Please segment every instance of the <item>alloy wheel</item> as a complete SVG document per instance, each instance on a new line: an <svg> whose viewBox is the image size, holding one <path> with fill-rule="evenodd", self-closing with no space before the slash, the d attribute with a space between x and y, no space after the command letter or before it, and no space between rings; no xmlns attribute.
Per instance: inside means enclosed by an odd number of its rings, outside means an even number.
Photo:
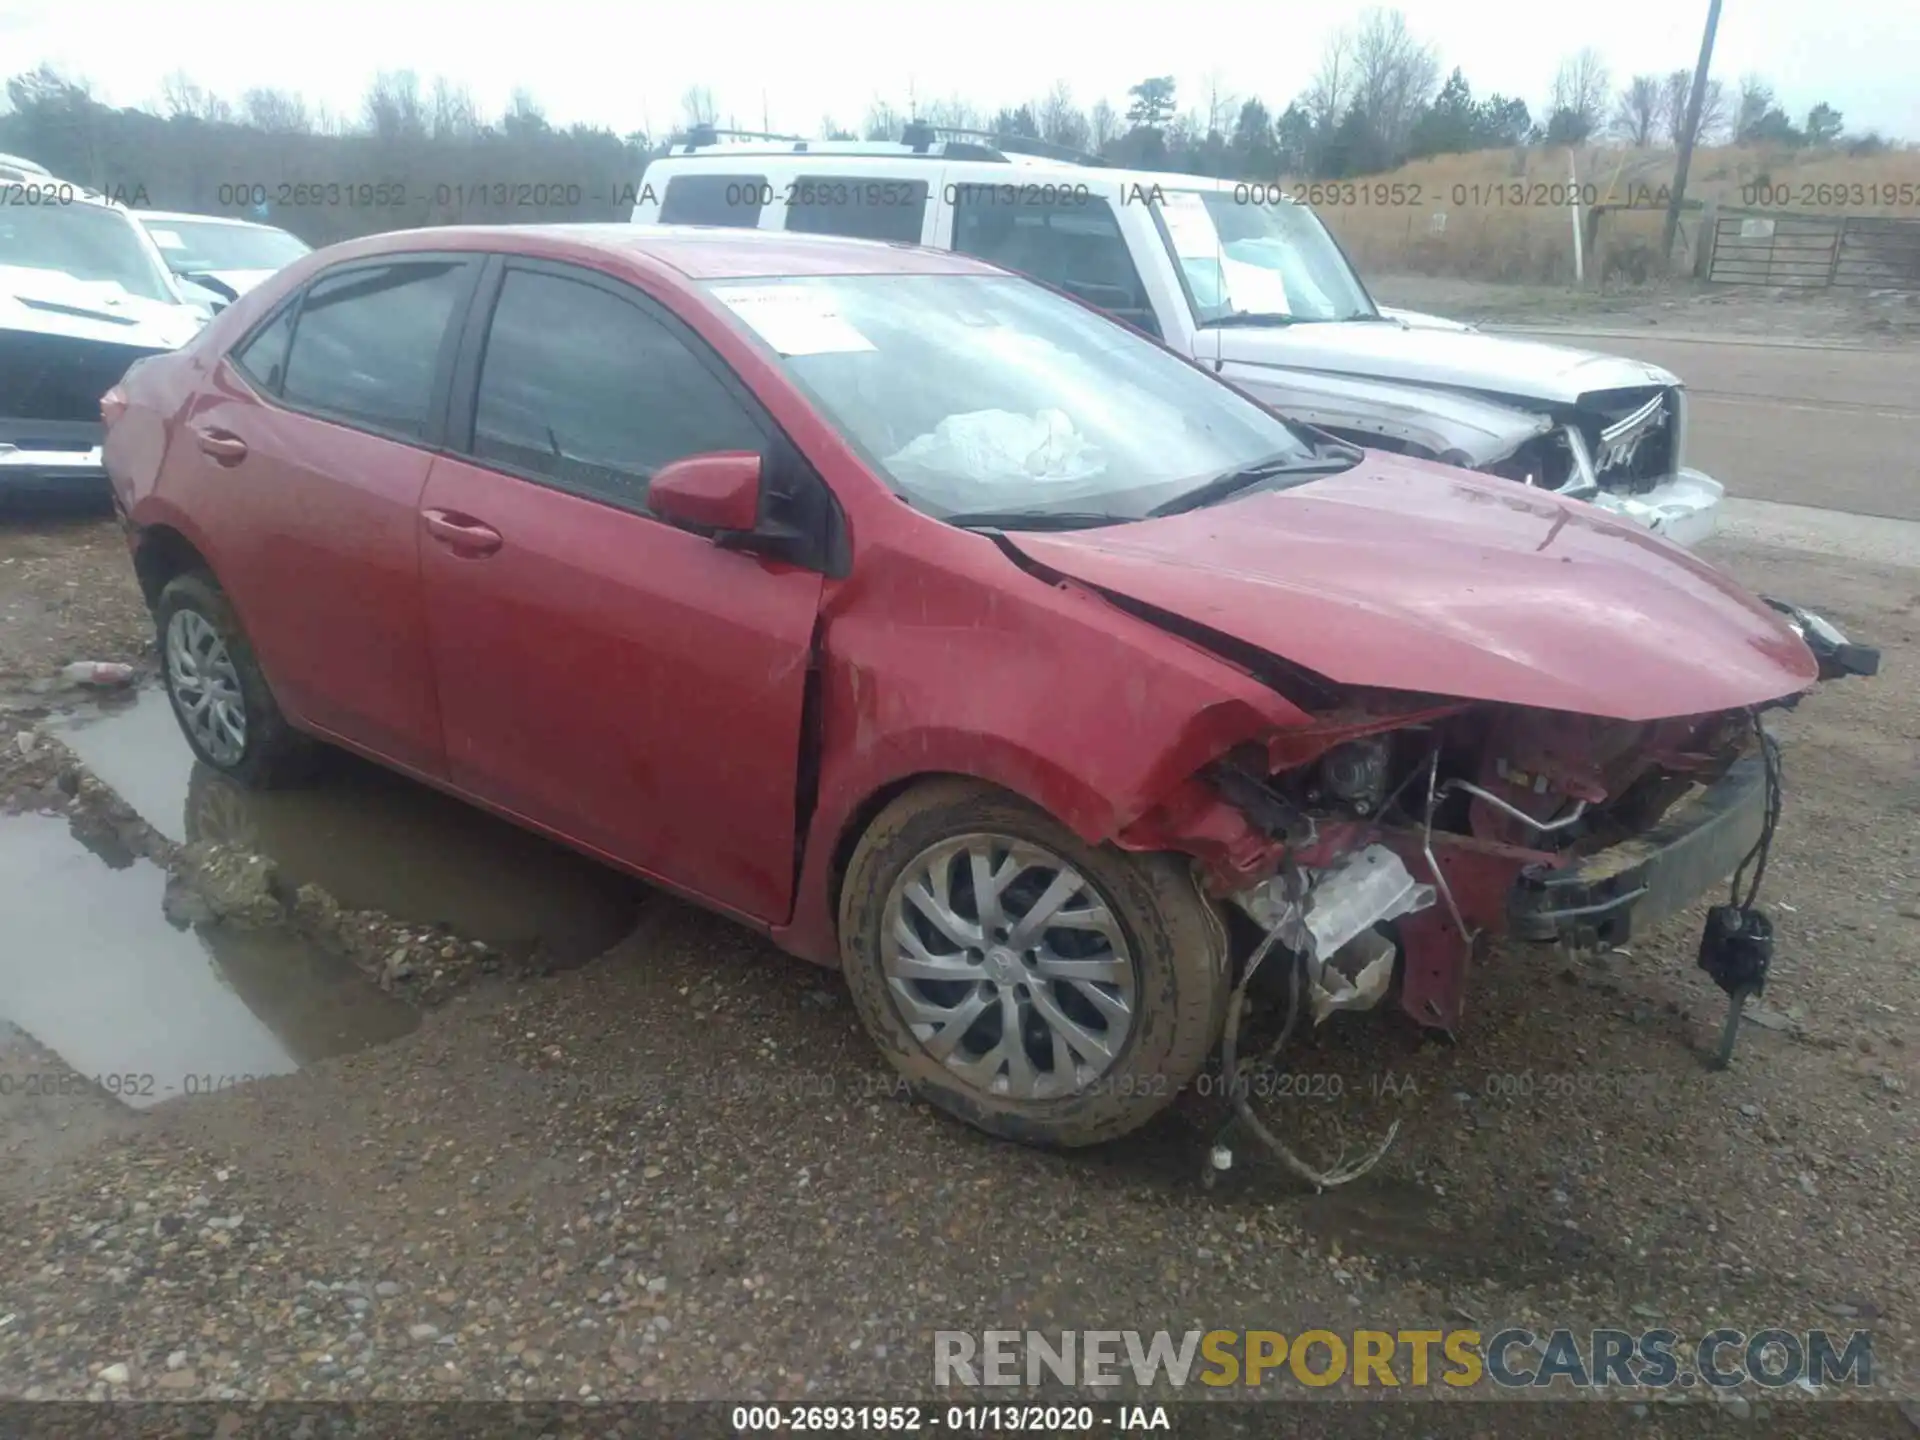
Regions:
<svg viewBox="0 0 1920 1440"><path fill-rule="evenodd" d="M174 611L167 626L166 661L169 690L181 720L206 757L219 766L238 764L246 749L246 704L232 658L218 630L201 614L189 608Z"/></svg>
<svg viewBox="0 0 1920 1440"><path fill-rule="evenodd" d="M999 1098L1043 1100L1070 1096L1086 1088L1117 1061L1136 1023L1137 969L1123 930L1105 896L1073 866L1047 848L1001 834L969 834L942 841L916 855L892 885L883 914L882 965L894 1004L924 1049L970 1086Z"/></svg>

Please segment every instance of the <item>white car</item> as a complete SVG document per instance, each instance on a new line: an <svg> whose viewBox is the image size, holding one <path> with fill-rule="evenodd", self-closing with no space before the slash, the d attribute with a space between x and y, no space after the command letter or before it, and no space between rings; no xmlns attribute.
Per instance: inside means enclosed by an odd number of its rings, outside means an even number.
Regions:
<svg viewBox="0 0 1920 1440"><path fill-rule="evenodd" d="M111 495L102 462L101 397L137 359L179 348L204 324L208 309L191 301L176 284L152 239L125 207L15 157L0 156L0 504L59 495L101 499Z"/></svg>
<svg viewBox="0 0 1920 1440"><path fill-rule="evenodd" d="M311 252L312 247L283 229L237 218L186 213L141 210L132 212L149 233L174 277L213 293L216 311L254 287L287 264Z"/></svg>
<svg viewBox="0 0 1920 1440"><path fill-rule="evenodd" d="M1272 186L1110 166L1030 151L1051 148L998 136L990 144L911 124L900 142L824 142L786 137L725 138L709 128L673 143L647 166L631 218L638 223L715 225L853 235L957 250L1041 279L1146 331L1286 415L1369 446L1454 464L1590 500L1688 546L1711 534L1724 489L1715 479L1685 465L1686 395L1676 376L1649 363L1538 342L1493 336L1444 319L1378 307L1319 218Z"/></svg>

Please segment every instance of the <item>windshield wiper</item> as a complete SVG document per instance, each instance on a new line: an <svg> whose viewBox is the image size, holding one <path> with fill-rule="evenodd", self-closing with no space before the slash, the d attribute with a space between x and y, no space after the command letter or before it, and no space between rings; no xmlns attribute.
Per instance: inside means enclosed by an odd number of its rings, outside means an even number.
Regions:
<svg viewBox="0 0 1920 1440"><path fill-rule="evenodd" d="M957 513L940 517L945 523L968 530L1067 530L1102 526L1125 522L1130 518L1103 512L1001 510Z"/></svg>
<svg viewBox="0 0 1920 1440"><path fill-rule="evenodd" d="M1147 518L1156 518L1201 508L1265 481L1280 478L1303 481L1339 473L1357 464L1363 452L1355 448L1326 446L1316 450L1312 458L1277 457L1225 472L1147 511Z"/></svg>

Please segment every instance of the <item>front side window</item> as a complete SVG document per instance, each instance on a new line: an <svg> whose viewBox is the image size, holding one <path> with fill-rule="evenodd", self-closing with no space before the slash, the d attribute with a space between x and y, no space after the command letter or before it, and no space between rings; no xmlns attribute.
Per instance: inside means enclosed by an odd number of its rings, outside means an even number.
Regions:
<svg viewBox="0 0 1920 1440"><path fill-rule="evenodd" d="M597 285L543 273L509 270L494 311L481 367L471 452L476 459L554 481L561 486L636 508L643 508L651 475L672 460L720 450L763 450L766 438L741 404L676 334L660 321Z"/></svg>
<svg viewBox="0 0 1920 1440"><path fill-rule="evenodd" d="M723 226L738 228L758 227L762 210L772 199L772 189L765 175L743 175L686 175L674 177L666 186L661 202L660 223Z"/></svg>
<svg viewBox="0 0 1920 1440"><path fill-rule="evenodd" d="M929 189L926 181L851 177L808 178L791 181L786 190L787 210L785 228L790 231L838 235L915 244L921 239Z"/></svg>
<svg viewBox="0 0 1920 1440"><path fill-rule="evenodd" d="M1106 199L1068 191L1060 200L1034 199L1023 186L961 185L954 188L954 249L1051 284L1156 335L1160 331L1112 206Z"/></svg>
<svg viewBox="0 0 1920 1440"><path fill-rule="evenodd" d="M1282 323L1376 318L1374 303L1336 245L1311 210L1279 198L1270 203L1248 203L1232 192L1166 190L1154 205L1187 291L1196 323L1206 325L1238 317Z"/></svg>
<svg viewBox="0 0 1920 1440"><path fill-rule="evenodd" d="M424 436L428 427L438 360L449 321L465 287L465 265L454 261L411 261L362 267L316 280L300 305L280 391L287 402L411 438Z"/></svg>
<svg viewBox="0 0 1920 1440"><path fill-rule="evenodd" d="M0 266L55 271L99 286L116 286L132 297L177 305L178 299L130 216L109 206L87 203L43 205L8 205L0 208Z"/></svg>
<svg viewBox="0 0 1920 1440"><path fill-rule="evenodd" d="M942 518L1008 511L1033 516L1087 512L1120 519L1137 518L1224 475L1248 468L1317 463L1313 443L1277 416L1149 340L1034 284L1012 276L892 274L711 282L710 289L882 477L917 507Z"/></svg>

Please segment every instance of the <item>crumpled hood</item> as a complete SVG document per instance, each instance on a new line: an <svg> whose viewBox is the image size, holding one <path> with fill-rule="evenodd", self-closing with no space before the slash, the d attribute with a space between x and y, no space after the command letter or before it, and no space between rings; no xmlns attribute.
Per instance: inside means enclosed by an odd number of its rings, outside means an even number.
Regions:
<svg viewBox="0 0 1920 1440"><path fill-rule="evenodd" d="M1680 383L1672 373L1644 362L1525 339L1389 321L1316 323L1203 331L1195 340L1195 354L1213 360L1216 342L1224 361L1276 366L1458 388L1552 403L1570 403L1589 391Z"/></svg>
<svg viewBox="0 0 1920 1440"><path fill-rule="evenodd" d="M1366 461L1344 474L1160 519L1066 533L1010 532L1006 538L1029 558L1070 578L1213 629L1344 684L1522 705L1634 721L1707 713L1755 704L1807 689L1818 679L1815 659L1777 613L1716 570L1671 544L1590 505L1426 462L1368 451Z"/></svg>
<svg viewBox="0 0 1920 1440"><path fill-rule="evenodd" d="M46 268L0 265L0 329L66 336L152 349L176 349L198 331L203 318L189 306L173 301L157 301L134 296L116 282L86 280Z"/></svg>

